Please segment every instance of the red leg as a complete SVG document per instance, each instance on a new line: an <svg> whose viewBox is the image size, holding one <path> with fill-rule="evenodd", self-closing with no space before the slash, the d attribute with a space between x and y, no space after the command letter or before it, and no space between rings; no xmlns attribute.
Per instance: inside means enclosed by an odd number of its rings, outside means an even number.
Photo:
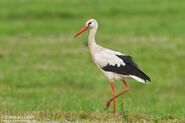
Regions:
<svg viewBox="0 0 185 123"><path fill-rule="evenodd" d="M128 83L127 85L126 81L123 81L123 83L126 87L123 91L116 95L115 98L116 98L123 94L127 92L129 88ZM111 103L114 99L113 97L107 101L105 109L106 111L108 109Z"/></svg>
<svg viewBox="0 0 185 123"><path fill-rule="evenodd" d="M115 94L114 83L113 82L109 82L111 83L112 93L112 99L114 103L114 107L112 108L114 108L113 113L117 112L116 111L116 99Z"/></svg>

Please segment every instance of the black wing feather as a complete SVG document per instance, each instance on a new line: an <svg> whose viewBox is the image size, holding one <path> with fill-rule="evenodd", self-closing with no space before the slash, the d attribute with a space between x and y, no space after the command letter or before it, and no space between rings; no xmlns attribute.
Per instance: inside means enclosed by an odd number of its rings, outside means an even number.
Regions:
<svg viewBox="0 0 185 123"><path fill-rule="evenodd" d="M105 71L107 71L114 72L119 74L126 75L133 75L138 77L146 81L146 80L151 81L149 77L150 76L148 76L138 68L138 65L133 61L131 56L117 55L116 56L123 60L124 64L125 63L124 67L123 65L120 65L119 67L116 65L112 65L108 64L105 66L101 68Z"/></svg>
<svg viewBox="0 0 185 123"><path fill-rule="evenodd" d="M125 63L138 68L138 65L133 61L133 57L132 56L128 56L127 54L127 56L121 55L115 55L118 57L124 61L122 62L126 62Z"/></svg>

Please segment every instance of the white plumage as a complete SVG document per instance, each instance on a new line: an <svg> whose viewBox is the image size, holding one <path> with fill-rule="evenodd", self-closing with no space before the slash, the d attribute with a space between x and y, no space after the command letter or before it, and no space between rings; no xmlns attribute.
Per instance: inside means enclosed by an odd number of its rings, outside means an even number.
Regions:
<svg viewBox="0 0 185 123"><path fill-rule="evenodd" d="M96 53L94 59L97 66L102 67L106 66L107 64L115 66L113 65L117 65L119 68L120 66L121 65L125 66L125 63L122 61L124 60L122 60L115 55L115 54L122 55L124 55L119 52L113 51L108 49L104 49L100 52Z"/></svg>
<svg viewBox="0 0 185 123"><path fill-rule="evenodd" d="M100 69L109 80L115 80L119 79L123 80L126 78L131 78L143 83L147 82L145 81L150 79L149 78L149 77L145 75L142 71L140 71L138 67L131 58L117 51L114 51L103 47L95 43L95 35L98 28L98 24L96 20L95 19L91 19L87 21L85 27L81 29L81 31L75 35L77 36L87 29L90 29L90 31L88 39L88 44L92 58L97 67Z"/></svg>

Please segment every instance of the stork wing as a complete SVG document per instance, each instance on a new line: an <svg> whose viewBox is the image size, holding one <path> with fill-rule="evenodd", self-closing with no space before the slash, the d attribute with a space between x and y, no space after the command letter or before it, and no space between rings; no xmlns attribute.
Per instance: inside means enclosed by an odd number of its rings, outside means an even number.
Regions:
<svg viewBox="0 0 185 123"><path fill-rule="evenodd" d="M109 50L105 50L100 52L95 55L95 62L99 67L105 71L110 72L112 72L124 75L128 75L133 78L139 81L144 83L146 80L150 81L150 78L143 72L139 69L136 63L132 60L131 56L127 56L118 52L113 51Z"/></svg>

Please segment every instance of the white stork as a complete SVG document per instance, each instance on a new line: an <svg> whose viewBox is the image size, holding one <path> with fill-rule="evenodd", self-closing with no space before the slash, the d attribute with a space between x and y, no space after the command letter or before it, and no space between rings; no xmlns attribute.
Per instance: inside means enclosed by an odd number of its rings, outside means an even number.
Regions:
<svg viewBox="0 0 185 123"><path fill-rule="evenodd" d="M98 24L96 20L94 19L90 19L86 22L85 26L74 36L76 37L86 30L89 29L90 31L88 38L88 45L90 53L92 57L93 61L96 65L104 74L108 79L111 85L112 91L112 97L111 99L107 101L105 109L109 109L108 108L113 100L114 104L114 108L113 113L117 112L116 111L116 98L121 95L128 91L129 88L127 83L126 83L125 79L130 78L131 78L138 81L138 82L145 83L150 80L149 76L148 76L143 72L139 69L138 65L133 61L132 57L121 53L120 52L111 50L103 47L99 45L95 42L95 35L98 28ZM121 80L126 87L123 91L116 95L115 92L114 85L114 81L116 80Z"/></svg>

